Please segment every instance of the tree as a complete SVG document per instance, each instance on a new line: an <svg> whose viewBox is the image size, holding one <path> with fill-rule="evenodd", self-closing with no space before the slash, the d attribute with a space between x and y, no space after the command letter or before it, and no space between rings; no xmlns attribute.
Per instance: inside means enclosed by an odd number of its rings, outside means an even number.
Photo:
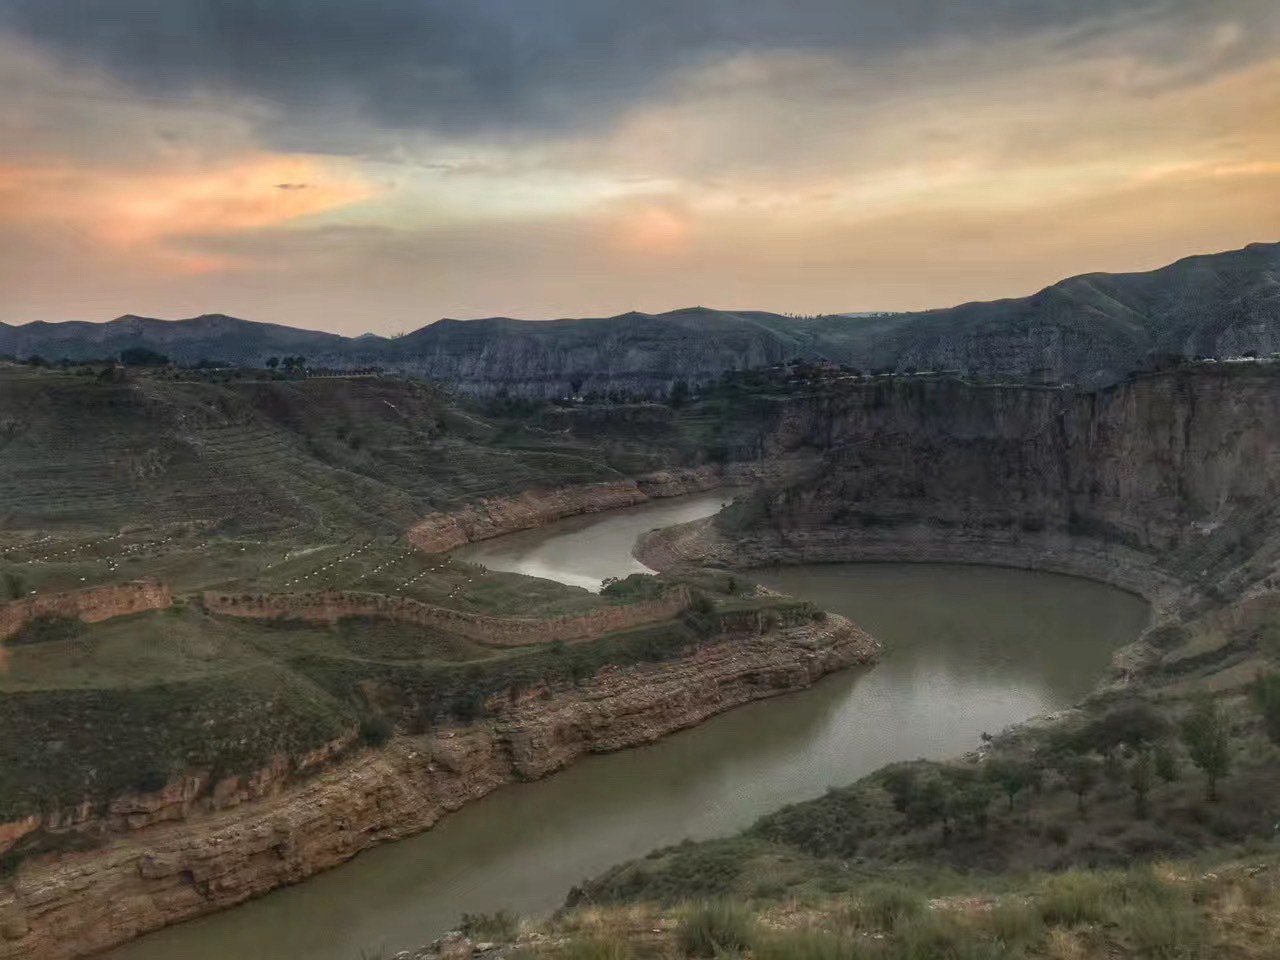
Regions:
<svg viewBox="0 0 1280 960"><path fill-rule="evenodd" d="M265 365L268 369L274 371L280 366L280 357L272 356L266 360Z"/></svg>
<svg viewBox="0 0 1280 960"><path fill-rule="evenodd" d="M1106 779L1114 783L1118 783L1124 780L1127 772L1120 748L1113 748L1106 751L1103 761L1103 771Z"/></svg>
<svg viewBox="0 0 1280 960"><path fill-rule="evenodd" d="M1258 677L1252 688L1253 701L1261 714L1265 731L1274 744L1280 745L1280 674L1271 674Z"/></svg>
<svg viewBox="0 0 1280 960"><path fill-rule="evenodd" d="M992 797L991 785L978 781L974 781L952 789L946 801L946 813L957 822L967 820L984 831L987 825L988 813Z"/></svg>
<svg viewBox="0 0 1280 960"><path fill-rule="evenodd" d="M670 406L677 408L681 407L688 401L690 394L690 387L686 380L681 379L674 382L670 393L669 402Z"/></svg>
<svg viewBox="0 0 1280 960"><path fill-rule="evenodd" d="M1078 796L1078 809L1082 817L1085 815L1084 796L1097 785L1100 779L1099 763L1092 757L1085 755L1076 755L1068 758L1062 771L1071 790Z"/></svg>
<svg viewBox="0 0 1280 960"><path fill-rule="evenodd" d="M131 347L120 351L120 362L127 366L164 366L170 363L169 357L144 347Z"/></svg>
<svg viewBox="0 0 1280 960"><path fill-rule="evenodd" d="M1217 800L1217 782L1228 773L1230 766L1230 734L1228 720L1211 694L1207 693L1198 698L1190 713L1183 720L1182 735L1193 763L1206 774L1206 798L1211 801Z"/></svg>
<svg viewBox="0 0 1280 960"><path fill-rule="evenodd" d="M1007 796L1009 812L1013 810L1016 795L1033 784L1038 778L1038 772L1029 764L1014 760L997 758L989 762L985 771L986 779L1000 787Z"/></svg>
<svg viewBox="0 0 1280 960"><path fill-rule="evenodd" d="M891 798L895 810L900 813L906 813L909 807L915 790L917 778L917 770L913 767L905 765L890 767L883 775L883 784L884 788Z"/></svg>
<svg viewBox="0 0 1280 960"><path fill-rule="evenodd" d="M941 820L944 840L950 837L952 809L949 784L936 774L927 774L916 781L906 810L908 820L913 826L926 827Z"/></svg>
<svg viewBox="0 0 1280 960"><path fill-rule="evenodd" d="M1148 795L1154 783L1154 767L1151 753L1147 751L1141 751L1129 770L1129 784L1134 793L1135 799L1135 816L1141 819L1149 814Z"/></svg>
<svg viewBox="0 0 1280 960"><path fill-rule="evenodd" d="M1156 775L1166 783L1173 783L1178 779L1179 773L1177 756L1171 746L1165 742L1160 742L1154 749L1154 766Z"/></svg>

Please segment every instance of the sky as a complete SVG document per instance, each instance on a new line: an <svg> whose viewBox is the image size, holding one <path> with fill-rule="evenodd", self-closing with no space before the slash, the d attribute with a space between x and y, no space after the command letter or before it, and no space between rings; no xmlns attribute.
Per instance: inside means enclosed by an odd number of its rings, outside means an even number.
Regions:
<svg viewBox="0 0 1280 960"><path fill-rule="evenodd" d="M1150 269L1183 256L1280 239L1280 3L1269 0L392 0L0 0L0 322L107 320L126 313L173 318L214 312L349 334L406 332L445 316L599 316L697 305L801 313L915 309L1029 293L1069 274Z"/></svg>

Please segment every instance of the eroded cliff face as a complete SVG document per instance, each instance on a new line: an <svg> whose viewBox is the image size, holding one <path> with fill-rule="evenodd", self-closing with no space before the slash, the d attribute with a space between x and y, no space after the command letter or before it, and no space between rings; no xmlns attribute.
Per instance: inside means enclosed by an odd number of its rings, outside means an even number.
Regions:
<svg viewBox="0 0 1280 960"><path fill-rule="evenodd" d="M367 617L438 628L488 646L511 648L549 642L580 642L597 638L603 634L673 619L688 607L691 598L686 588L672 588L658 598L599 608L580 614L541 619L480 615L420 602L409 598L353 591L334 591L262 594L230 594L207 590L202 598L206 610L223 615L259 619L335 623L346 617Z"/></svg>
<svg viewBox="0 0 1280 960"><path fill-rule="evenodd" d="M96 587L61 593L37 595L0 605L0 641L13 636L30 620L43 616L61 616L75 618L91 623L154 609L163 609L172 605L173 599L171 589L166 585L148 581L139 581L120 585Z"/></svg>
<svg viewBox="0 0 1280 960"><path fill-rule="evenodd" d="M151 930L233 905L343 862L367 847L425 830L445 814L507 782L546 776L587 753L610 751L645 743L748 701L803 688L830 671L876 658L878 643L839 616L819 621L801 620L771 631L761 618L739 617L722 634L675 662L606 669L579 686L528 689L490 698L491 720L414 737L398 737L380 751L362 751L299 782L265 770L254 780L256 795L221 810L183 802L182 796L131 799L137 818L119 814L79 825L82 832L96 834L104 843L92 851L43 856L22 862L10 886L0 888L0 959L37 958L48 960L87 956Z"/></svg>
<svg viewBox="0 0 1280 960"><path fill-rule="evenodd" d="M428 514L410 529L408 535L414 546L426 552L443 552L471 543L546 525L565 518L637 505L652 499L668 498L710 491L725 486L746 486L768 480L776 481L794 475L808 461L792 452L766 461L671 469L619 481L567 485L554 488L529 490L515 496L483 499L455 510Z"/></svg>
<svg viewBox="0 0 1280 960"><path fill-rule="evenodd" d="M1280 555L1268 532L1277 526L1276 496L1280 486L1280 370L1251 367L1187 369L1143 378L1094 393L1059 388L970 386L950 380L853 381L793 400L769 442L772 449L789 451L805 444L825 451L821 464L799 481L781 484L735 508L698 535L709 550L715 537L730 541L741 562L852 559L946 559L1007 562L1055 569L1052 556L1073 553L1096 568L1081 570L1064 561L1059 567L1123 583L1128 574L1150 566L1162 578L1194 583L1210 592L1237 593L1251 580L1275 576ZM646 556L666 564L697 552L687 530L645 548Z"/></svg>

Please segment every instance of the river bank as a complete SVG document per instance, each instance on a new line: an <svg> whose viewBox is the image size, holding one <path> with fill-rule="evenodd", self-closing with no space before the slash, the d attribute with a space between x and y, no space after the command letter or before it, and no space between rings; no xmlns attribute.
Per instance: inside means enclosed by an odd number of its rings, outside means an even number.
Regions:
<svg viewBox="0 0 1280 960"><path fill-rule="evenodd" d="M783 531L771 530L729 535L718 526L715 516L648 532L637 541L633 554L643 565L667 573L699 566L742 570L806 564L872 563L945 563L1001 567L1076 576L1114 586L1142 597L1150 604L1151 616L1144 634L1116 652L1111 674L1102 685L1125 681L1135 672L1156 662L1161 654L1147 639L1152 632L1182 620L1201 598L1195 586L1162 566L1152 554L1115 543L1056 532L1039 533L972 531L938 527L925 523L897 526L889 530L839 528Z"/></svg>
<svg viewBox="0 0 1280 960"><path fill-rule="evenodd" d="M380 750L362 750L298 783L273 783L264 772L263 799L213 813L187 808L184 819L110 837L97 849L40 857L21 864L9 890L0 896L0 957L60 959L92 955L146 932L231 906L337 865L369 847L428 829L444 815L508 782L543 778L588 753L618 750L648 742L749 701L804 688L826 673L875 658L879 644L841 617L765 624L758 618L740 617L728 621L728 629L685 657L668 663L606 668L577 686L515 690L493 697L487 705L493 718L421 736L398 736Z"/></svg>

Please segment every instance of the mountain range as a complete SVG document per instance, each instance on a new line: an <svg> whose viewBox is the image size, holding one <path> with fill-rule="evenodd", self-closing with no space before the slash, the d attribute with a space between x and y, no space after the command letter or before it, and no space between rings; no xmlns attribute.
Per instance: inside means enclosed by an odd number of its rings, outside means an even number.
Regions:
<svg viewBox="0 0 1280 960"><path fill-rule="evenodd" d="M864 369L954 369L987 375L1038 376L1092 386L1108 384L1164 354L1211 357L1280 350L1280 243L1258 243L1235 251L1189 257L1155 271L1123 274L1094 273L1066 279L1028 297L967 304L922 312L794 318L761 311L727 311L698 307L656 314L634 312L607 318L529 321L500 317L463 321L445 318L401 337L345 336L213 314L175 321L129 316L103 322L0 324L0 355L79 359L113 356L130 347L148 347L186 364L204 359L259 366L272 356L303 355L311 366L345 368L372 366L427 377L466 394L489 395L502 391L532 397L564 395L574 389L666 393L676 381L708 382L730 369L744 369L795 358L820 359Z"/></svg>

